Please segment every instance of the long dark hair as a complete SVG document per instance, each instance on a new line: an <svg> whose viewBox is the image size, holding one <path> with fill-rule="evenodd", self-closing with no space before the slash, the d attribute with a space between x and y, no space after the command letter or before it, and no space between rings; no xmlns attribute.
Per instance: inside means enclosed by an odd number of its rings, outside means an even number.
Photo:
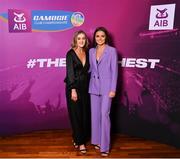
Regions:
<svg viewBox="0 0 180 159"><path fill-rule="evenodd" d="M95 38L97 32L100 31L104 32L106 36L105 40L105 44L109 44L110 42L110 37L108 32L106 28L104 27L100 27L96 28L96 29L93 35L93 47L96 47L97 45Z"/></svg>

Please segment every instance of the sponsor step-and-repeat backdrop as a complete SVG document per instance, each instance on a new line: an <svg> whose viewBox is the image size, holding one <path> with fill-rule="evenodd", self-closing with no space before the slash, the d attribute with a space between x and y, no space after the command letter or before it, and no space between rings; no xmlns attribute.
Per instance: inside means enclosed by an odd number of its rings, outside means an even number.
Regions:
<svg viewBox="0 0 180 159"><path fill-rule="evenodd" d="M132 1L128 0L113 0L109 1L97 0L75 0L63 1L55 0L51 2L48 0L33 0L25 2L21 0L15 0L10 2L6 0L1 0L0 5L0 134L1 136L27 132L36 130L59 129L70 128L66 104L64 79L66 70L66 54L69 49L74 32L78 30L84 30L92 42L93 33L96 27L103 26L107 28L110 33L112 40L112 45L117 48L119 59L119 72L117 94L113 102L111 111L112 131L156 140L177 146L180 146L180 57L180 2L177 0L136 0Z"/></svg>

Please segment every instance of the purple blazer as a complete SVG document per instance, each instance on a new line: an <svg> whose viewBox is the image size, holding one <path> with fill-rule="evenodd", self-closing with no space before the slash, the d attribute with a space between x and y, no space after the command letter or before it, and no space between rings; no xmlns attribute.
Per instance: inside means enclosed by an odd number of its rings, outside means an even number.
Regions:
<svg viewBox="0 0 180 159"><path fill-rule="evenodd" d="M89 86L89 92L90 94L101 95L108 95L110 91L116 91L117 80L118 72L118 61L116 49L108 45L106 45L106 46L103 53L98 62L97 64L96 59L96 48L91 48L89 52L89 56L90 68L89 72L91 72L91 74Z"/></svg>

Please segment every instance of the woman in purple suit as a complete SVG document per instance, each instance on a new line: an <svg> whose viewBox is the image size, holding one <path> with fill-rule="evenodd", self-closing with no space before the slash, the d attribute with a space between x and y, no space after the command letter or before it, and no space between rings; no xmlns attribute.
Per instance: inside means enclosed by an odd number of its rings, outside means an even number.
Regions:
<svg viewBox="0 0 180 159"><path fill-rule="evenodd" d="M90 49L89 54L90 70L91 74L89 86L89 91L91 99L91 129L92 129L91 133L92 135L91 142L95 147L95 149L100 149L101 155L104 156L108 156L110 147L110 117L109 117L111 105L112 98L115 97L118 72L118 68L117 55L116 49L110 46L109 45L109 36L107 31L104 27L100 27L95 30L93 40L94 46L95 47Z"/></svg>

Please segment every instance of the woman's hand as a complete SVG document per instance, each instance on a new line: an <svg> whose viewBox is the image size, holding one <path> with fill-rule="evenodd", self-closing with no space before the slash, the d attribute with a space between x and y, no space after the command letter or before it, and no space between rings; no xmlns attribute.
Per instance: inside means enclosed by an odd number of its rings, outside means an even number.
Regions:
<svg viewBox="0 0 180 159"><path fill-rule="evenodd" d="M72 89L71 92L71 99L76 102L78 98L77 95L76 89Z"/></svg>
<svg viewBox="0 0 180 159"><path fill-rule="evenodd" d="M109 96L111 98L115 97L116 93L114 91L110 91Z"/></svg>

